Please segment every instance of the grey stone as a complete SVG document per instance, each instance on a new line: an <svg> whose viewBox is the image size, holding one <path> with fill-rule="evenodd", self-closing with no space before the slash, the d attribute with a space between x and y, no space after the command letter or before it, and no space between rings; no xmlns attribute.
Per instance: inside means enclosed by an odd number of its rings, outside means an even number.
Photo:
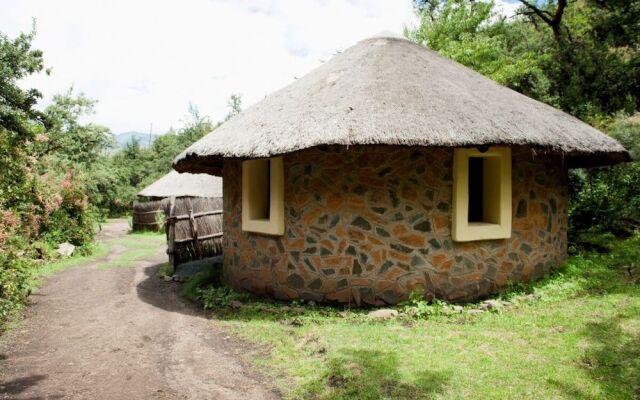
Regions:
<svg viewBox="0 0 640 400"><path fill-rule="evenodd" d="M382 265L380 269L380 274L383 274L387 272L387 270L393 266L393 262L386 260Z"/></svg>
<svg viewBox="0 0 640 400"><path fill-rule="evenodd" d="M61 255L61 256L68 257L72 255L75 250L75 246L68 242L64 242L64 243L59 244L57 249L55 251Z"/></svg>
<svg viewBox="0 0 640 400"><path fill-rule="evenodd" d="M400 252L406 253L410 253L414 250L412 248L402 245L403 244L392 243L390 246L391 248Z"/></svg>
<svg viewBox="0 0 640 400"><path fill-rule="evenodd" d="M362 272L362 267L358 260L354 258L352 268L352 273L355 275L360 275Z"/></svg>
<svg viewBox="0 0 640 400"><path fill-rule="evenodd" d="M354 193L361 196L365 194L365 189L363 186L359 185L353 188L353 193Z"/></svg>
<svg viewBox="0 0 640 400"><path fill-rule="evenodd" d="M387 319L394 318L398 316L398 311L393 309L379 309L369 312L368 315L369 317L377 319Z"/></svg>
<svg viewBox="0 0 640 400"><path fill-rule="evenodd" d="M555 214L557 211L557 204L555 199L553 198L552 197L549 201L549 205L553 214Z"/></svg>
<svg viewBox="0 0 640 400"><path fill-rule="evenodd" d="M481 314L486 311L479 309L471 309L467 311L467 314L472 315L476 315Z"/></svg>
<svg viewBox="0 0 640 400"><path fill-rule="evenodd" d="M367 231L371 230L372 228L371 224L366 220L359 216L352 221L352 225Z"/></svg>
<svg viewBox="0 0 640 400"><path fill-rule="evenodd" d="M379 177L383 177L388 174L392 170L391 167L386 167L379 171L378 174Z"/></svg>
<svg viewBox="0 0 640 400"><path fill-rule="evenodd" d="M516 216L518 218L522 218L527 216L527 201L523 199L521 199L518 203L517 207Z"/></svg>
<svg viewBox="0 0 640 400"><path fill-rule="evenodd" d="M394 191L389 191L389 194L391 202L394 208L398 208L398 207L400 203L399 199L397 195Z"/></svg>
<svg viewBox="0 0 640 400"><path fill-rule="evenodd" d="M235 300L230 303L230 306L235 309L239 309L241 308L243 304L240 301L236 300Z"/></svg>
<svg viewBox="0 0 640 400"><path fill-rule="evenodd" d="M411 264L412 267L422 267L427 265L425 261L420 257L416 255L415 255L412 257Z"/></svg>
<svg viewBox="0 0 640 400"><path fill-rule="evenodd" d="M298 289L303 287L304 285L304 279L299 275L295 273L290 275L287 278L287 284L293 288Z"/></svg>
<svg viewBox="0 0 640 400"><path fill-rule="evenodd" d="M378 295L378 297L386 303L389 304L397 304L399 300L399 299L396 293L392 290L387 290Z"/></svg>
<svg viewBox="0 0 640 400"><path fill-rule="evenodd" d="M317 290L321 288L322 286L322 280L318 278L317 278L311 282L308 287L309 289L313 290Z"/></svg>
<svg viewBox="0 0 640 400"><path fill-rule="evenodd" d="M437 204L437 209L442 212L448 212L450 208L448 203L444 202L441 202Z"/></svg>
<svg viewBox="0 0 640 400"><path fill-rule="evenodd" d="M385 229L378 227L375 229L377 234L382 237L390 237L390 235Z"/></svg>
<svg viewBox="0 0 640 400"><path fill-rule="evenodd" d="M431 224L429 220L425 220L425 221L420 222L413 226L413 229L417 231L424 232L431 232L432 229Z"/></svg>
<svg viewBox="0 0 640 400"><path fill-rule="evenodd" d="M502 308L502 304L500 301L491 299L490 300L486 300L484 301L480 304L480 308L486 310L497 310L501 308Z"/></svg>

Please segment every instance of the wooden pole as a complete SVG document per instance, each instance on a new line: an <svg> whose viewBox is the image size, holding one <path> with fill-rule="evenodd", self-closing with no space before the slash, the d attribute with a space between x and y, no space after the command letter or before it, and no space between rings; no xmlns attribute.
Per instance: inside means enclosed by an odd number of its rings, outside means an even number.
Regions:
<svg viewBox="0 0 640 400"><path fill-rule="evenodd" d="M175 219L171 217L174 217L175 198L174 196L170 197L169 212L166 229L167 229L167 240L168 244L167 251L169 258L169 262L170 266L171 274L175 273L175 257L174 253L175 243Z"/></svg>

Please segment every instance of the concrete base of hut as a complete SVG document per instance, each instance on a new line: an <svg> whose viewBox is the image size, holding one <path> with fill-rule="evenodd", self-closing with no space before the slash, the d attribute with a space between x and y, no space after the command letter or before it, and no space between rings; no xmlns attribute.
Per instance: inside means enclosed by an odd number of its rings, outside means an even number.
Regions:
<svg viewBox="0 0 640 400"><path fill-rule="evenodd" d="M224 277L234 288L284 299L296 299L372 305L393 304L406 299L411 292L418 290L428 298L439 298L451 301L466 301L500 291L510 282L525 282L542 277L565 260L567 244L567 170L559 156L542 155L538 157L528 148L514 148L512 155L512 233L509 239L456 243L451 240L452 178L453 149L413 148L393 146L329 147L304 150L284 155L285 185L285 236L277 237L243 232L241 225L241 160L224 160Z"/></svg>

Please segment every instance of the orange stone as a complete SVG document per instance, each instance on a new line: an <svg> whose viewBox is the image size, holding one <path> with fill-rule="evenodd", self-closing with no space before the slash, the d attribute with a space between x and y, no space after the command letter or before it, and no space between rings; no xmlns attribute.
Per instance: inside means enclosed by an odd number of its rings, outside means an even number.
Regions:
<svg viewBox="0 0 640 400"><path fill-rule="evenodd" d="M395 236L400 236L408 232L408 231L405 225L401 224L396 224L392 230L392 231Z"/></svg>
<svg viewBox="0 0 640 400"><path fill-rule="evenodd" d="M319 207L317 207L313 209L304 213L302 217L302 220L303 224L308 226L314 224L317 220L319 216L323 213L323 208Z"/></svg>
<svg viewBox="0 0 640 400"><path fill-rule="evenodd" d="M404 186L401 191L401 195L405 200L410 201L414 201L417 199L417 195L416 191L412 188L407 186Z"/></svg>
<svg viewBox="0 0 640 400"><path fill-rule="evenodd" d="M347 205L352 208L357 209L359 210L364 208L365 204L363 200L357 197L351 196L350 196L347 201Z"/></svg>
<svg viewBox="0 0 640 400"><path fill-rule="evenodd" d="M433 221L436 229L437 231L441 231L449 228L450 218L447 216L438 215L433 217Z"/></svg>
<svg viewBox="0 0 640 400"><path fill-rule="evenodd" d="M326 202L328 210L333 211L335 211L343 204L344 200L343 194L340 192L332 192L327 195L327 199Z"/></svg>
<svg viewBox="0 0 640 400"><path fill-rule="evenodd" d="M349 283L353 286L358 286L371 287L373 282L373 280L365 278L352 278Z"/></svg>
<svg viewBox="0 0 640 400"><path fill-rule="evenodd" d="M371 255L375 264L377 265L381 265L384 259L383 256L383 251L379 249L371 253Z"/></svg>
<svg viewBox="0 0 640 400"><path fill-rule="evenodd" d="M348 229L348 231L347 232L349 237L354 240L363 240L365 237L363 233L357 230L353 229Z"/></svg>
<svg viewBox="0 0 640 400"><path fill-rule="evenodd" d="M431 260L432 265L439 268L447 259L447 255L442 253L438 253L440 254L436 254L432 255Z"/></svg>
<svg viewBox="0 0 640 400"><path fill-rule="evenodd" d="M407 234L409 235L401 236L399 239L404 243L415 248L423 248L425 245L425 240L424 236L417 234Z"/></svg>
<svg viewBox="0 0 640 400"><path fill-rule="evenodd" d="M333 251L334 249L334 245L331 241L324 239L320 241L320 244L328 249Z"/></svg>
<svg viewBox="0 0 640 400"><path fill-rule="evenodd" d="M368 241L373 244L379 246L384 244L383 242L372 236L368 235L367 238Z"/></svg>
<svg viewBox="0 0 640 400"><path fill-rule="evenodd" d="M352 300L351 295L351 291L349 288L345 288L338 291L336 292L326 294L326 298L331 301L335 301L345 303L349 302Z"/></svg>
<svg viewBox="0 0 640 400"><path fill-rule="evenodd" d="M349 266L348 262L350 259L350 257L344 256L327 256L329 257L324 257L323 261L323 265L325 266L338 267Z"/></svg>
<svg viewBox="0 0 640 400"><path fill-rule="evenodd" d="M443 262L440 266L440 270L444 271L448 271L452 268L453 264L453 260L451 259L446 260L448 261Z"/></svg>
<svg viewBox="0 0 640 400"><path fill-rule="evenodd" d="M392 250L389 250L389 256L394 259L401 262L407 263L411 260L410 259L409 255Z"/></svg>

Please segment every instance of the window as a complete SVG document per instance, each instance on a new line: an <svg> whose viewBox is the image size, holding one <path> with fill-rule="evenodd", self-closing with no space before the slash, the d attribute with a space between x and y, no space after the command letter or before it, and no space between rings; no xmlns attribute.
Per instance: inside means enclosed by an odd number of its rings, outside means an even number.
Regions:
<svg viewBox="0 0 640 400"><path fill-rule="evenodd" d="M284 235L284 178L282 157L267 159L250 160L242 162L242 227L244 231L274 235Z"/></svg>
<svg viewBox="0 0 640 400"><path fill-rule="evenodd" d="M509 147L493 147L486 149L455 149L454 154L452 234L454 241L466 241L509 238L511 234L511 153Z"/></svg>

